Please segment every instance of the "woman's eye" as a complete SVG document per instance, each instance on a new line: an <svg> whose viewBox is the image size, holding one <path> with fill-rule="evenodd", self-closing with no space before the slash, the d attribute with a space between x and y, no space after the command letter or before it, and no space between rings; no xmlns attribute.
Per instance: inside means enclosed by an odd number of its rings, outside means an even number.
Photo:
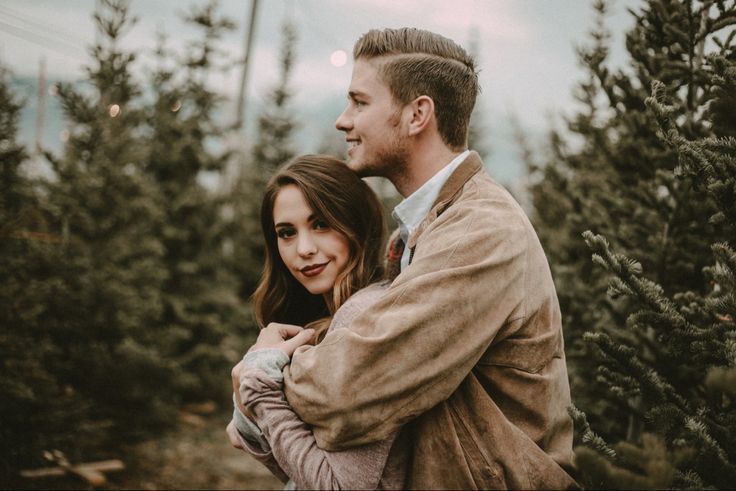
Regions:
<svg viewBox="0 0 736 491"><path fill-rule="evenodd" d="M321 220L316 220L313 225L315 230L325 230L330 228L330 227L325 221Z"/></svg>
<svg viewBox="0 0 736 491"><path fill-rule="evenodd" d="M277 237L281 239L287 239L292 237L296 234L295 233L293 229L282 228L277 231Z"/></svg>

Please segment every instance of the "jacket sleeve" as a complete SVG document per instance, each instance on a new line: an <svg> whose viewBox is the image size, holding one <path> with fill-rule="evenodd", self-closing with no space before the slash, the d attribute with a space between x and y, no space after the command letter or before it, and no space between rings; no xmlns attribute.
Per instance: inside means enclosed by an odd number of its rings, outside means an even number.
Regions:
<svg viewBox="0 0 736 491"><path fill-rule="evenodd" d="M423 231L411 264L398 276L380 299L352 321L349 328L329 333L319 346L298 348L284 372L287 399L301 418L312 426L319 446L333 450L380 440L450 396L488 348L503 325L516 316L523 316L523 284L525 280L525 259L531 228L517 209L509 203L494 203L479 198L460 207L452 205Z"/></svg>
<svg viewBox="0 0 736 491"><path fill-rule="evenodd" d="M377 488L395 436L379 442L339 452L332 452L320 449L317 445L311 429L293 412L282 391L282 383L271 378L258 368L247 367L241 375L240 393L243 403L253 415L257 424L270 444L273 456L280 467L296 484L298 489L373 489Z"/></svg>

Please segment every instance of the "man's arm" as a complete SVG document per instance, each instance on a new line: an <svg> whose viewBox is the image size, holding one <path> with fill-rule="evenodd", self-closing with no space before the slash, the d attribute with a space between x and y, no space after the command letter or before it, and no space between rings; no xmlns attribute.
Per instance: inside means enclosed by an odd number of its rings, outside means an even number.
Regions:
<svg viewBox="0 0 736 491"><path fill-rule="evenodd" d="M523 317L525 263L530 229L517 208L507 203L492 203L479 199L459 210L453 205L424 231L412 263L394 282L381 299L354 320L349 328L329 333L319 346L298 348L284 372L287 398L300 417L312 426L319 446L333 450L384 439L407 422L450 396L490 345L503 325L517 315ZM495 213L487 213L489 205L498 208Z"/></svg>
<svg viewBox="0 0 736 491"><path fill-rule="evenodd" d="M282 390L281 368L289 362L288 356L278 349L252 351L244 358L244 365L240 371L240 383L239 392L243 405L253 417L269 443L276 467L294 480L298 489L375 489L379 484L395 435L382 441L340 452L329 452L318 447L310 427L298 418L287 402Z"/></svg>

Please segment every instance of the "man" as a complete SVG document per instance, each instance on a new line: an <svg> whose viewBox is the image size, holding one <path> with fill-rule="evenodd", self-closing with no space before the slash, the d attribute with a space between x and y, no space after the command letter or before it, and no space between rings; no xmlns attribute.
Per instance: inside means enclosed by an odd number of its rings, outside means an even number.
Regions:
<svg viewBox="0 0 736 491"><path fill-rule="evenodd" d="M363 176L386 176L406 199L393 210L400 227L388 255L398 261L396 278L381 299L351 322L350 328L329 333L318 346L299 348L284 371L286 396L294 409L312 427L320 448L336 450L381 440L398 430L413 443L408 488L565 488L577 486L567 471L572 469L572 422L566 410L570 402L559 307L547 261L531 224L513 197L485 173L479 155L466 149L469 120L479 88L473 59L453 41L426 31L406 28L369 31L357 42L354 51L355 62L346 108L335 123L349 144L347 165Z"/></svg>

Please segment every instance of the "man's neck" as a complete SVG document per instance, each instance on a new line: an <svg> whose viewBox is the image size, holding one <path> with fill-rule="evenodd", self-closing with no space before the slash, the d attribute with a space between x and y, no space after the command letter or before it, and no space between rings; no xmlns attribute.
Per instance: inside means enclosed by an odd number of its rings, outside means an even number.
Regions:
<svg viewBox="0 0 736 491"><path fill-rule="evenodd" d="M402 176L396 176L392 181L398 192L405 198L409 196L424 184L462 152L463 150L456 151L449 148L442 142L425 142L425 144L418 142L413 145Z"/></svg>

